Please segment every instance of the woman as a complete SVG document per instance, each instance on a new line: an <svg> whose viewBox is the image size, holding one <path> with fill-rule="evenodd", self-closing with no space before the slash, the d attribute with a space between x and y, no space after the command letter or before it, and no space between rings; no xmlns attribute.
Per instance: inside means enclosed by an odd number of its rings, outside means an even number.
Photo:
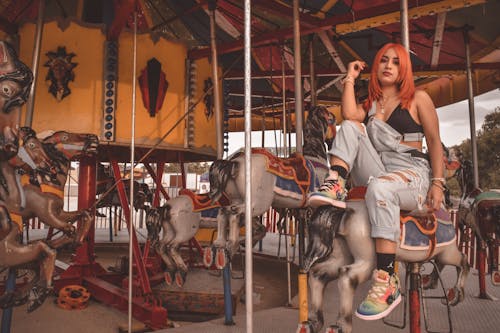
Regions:
<svg viewBox="0 0 500 333"><path fill-rule="evenodd" d="M345 181L349 173L354 186L368 186L365 198L371 225L371 235L375 240L377 267L373 275L373 284L365 300L361 303L356 312L358 317L368 320L379 319L389 314L401 300L398 277L394 272L395 252L400 231L399 218L401 209L423 214L439 209L442 203L444 185L442 156L443 156L436 111L432 101L426 92L415 90L410 58L405 48L398 44L389 43L382 47L375 56L370 78L368 99L362 104L357 104L354 92L355 80L366 66L362 61L354 61L349 64L342 97L342 113L345 120L335 139L333 147L329 152L331 169L328 176L318 192L312 194L309 199L309 205L314 206L329 204L342 208L346 207L345 201L346 197ZM429 154L422 153L422 140L425 135Z"/></svg>

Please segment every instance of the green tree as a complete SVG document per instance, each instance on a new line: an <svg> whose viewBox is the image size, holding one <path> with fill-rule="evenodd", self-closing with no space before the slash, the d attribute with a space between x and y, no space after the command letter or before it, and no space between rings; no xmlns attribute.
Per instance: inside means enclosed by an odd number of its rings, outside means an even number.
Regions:
<svg viewBox="0 0 500 333"><path fill-rule="evenodd" d="M485 116L485 120L480 130L477 131L477 148L478 160L479 182L479 186L484 190L496 189L500 188L500 107L496 107L495 111ZM472 160L471 147L471 139L466 139L459 145L452 147L457 149L463 154L463 158L466 159Z"/></svg>
<svg viewBox="0 0 500 333"><path fill-rule="evenodd" d="M186 163L188 173L194 173L200 175L208 171L211 165L207 162L193 162L191 163ZM179 173L181 172L180 163L168 163L166 164L165 165L164 172L169 173Z"/></svg>

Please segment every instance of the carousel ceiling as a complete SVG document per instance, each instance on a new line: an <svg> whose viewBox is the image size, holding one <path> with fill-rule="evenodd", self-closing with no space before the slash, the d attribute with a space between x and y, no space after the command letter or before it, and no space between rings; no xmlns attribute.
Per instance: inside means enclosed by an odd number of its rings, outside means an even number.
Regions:
<svg viewBox="0 0 500 333"><path fill-rule="evenodd" d="M45 0L45 21L58 20L62 26L69 20L77 20L86 24L101 24L109 39L115 39L124 30L133 27L133 12L137 12L139 33L147 33L160 42L162 38L183 42L190 47L189 58L196 59L210 56L210 25L209 6L216 6L216 40L220 64L223 70L225 103L231 118L243 118L243 77L244 13L242 0L117 0L111 1L89 0L70 1ZM483 73L474 85L476 95L500 87L500 25L497 21L500 13L500 0L408 0L410 47L417 85L431 91L435 90L434 96L437 107L465 98L464 84L454 87L465 74L466 66L465 35L470 41L469 45L473 71ZM360 59L370 64L378 48L388 42L401 40L399 17L400 0L300 0L299 7L301 46L301 63L305 105L311 101L310 70L314 69L315 87L318 103L337 106L340 101L340 78L351 60ZM293 0L251 0L252 66L252 108L255 115L279 116L284 101L287 109L294 109ZM27 21L36 21L41 0L0 0L0 28L10 34L15 34L19 26ZM360 98L366 95L366 82L363 78L358 85Z"/></svg>

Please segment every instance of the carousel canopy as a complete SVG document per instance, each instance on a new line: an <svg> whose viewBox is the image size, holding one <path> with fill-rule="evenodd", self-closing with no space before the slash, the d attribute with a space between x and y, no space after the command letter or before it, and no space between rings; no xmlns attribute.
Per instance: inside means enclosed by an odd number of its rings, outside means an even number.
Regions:
<svg viewBox="0 0 500 333"><path fill-rule="evenodd" d="M62 29L69 20L77 20L82 24L101 25L108 39L116 39L124 29L131 29L134 21L132 13L137 12L139 33L147 34L160 43L162 38L182 42L190 47L190 59L198 59L211 56L210 41L210 9L215 8L216 40L223 81L224 105L231 119L243 118L243 72L244 19L243 0L207 0L118 0L110 1L88 0L70 1L48 0L2 0L0 4L0 29L13 36L24 22L36 22L41 4L44 4L44 22L57 20ZM417 86L428 91L438 107L464 99L467 95L465 78L466 62L466 39L469 46L472 64L474 95L500 87L500 25L496 21L500 12L500 2L496 0L408 0L410 46ZM316 91L318 104L339 106L341 93L340 79L350 61L360 59L370 64L379 47L388 42L401 41L400 0L379 0L365 1L343 0L299 0L299 6L303 94L306 105L311 102L311 90ZM256 117L279 117L285 101L286 110L294 110L294 89L293 8L291 0L252 0L251 4L252 26L252 109ZM366 73L358 85L360 99L367 95ZM241 130L241 122L233 122L229 130ZM311 68L315 79L311 82Z"/></svg>

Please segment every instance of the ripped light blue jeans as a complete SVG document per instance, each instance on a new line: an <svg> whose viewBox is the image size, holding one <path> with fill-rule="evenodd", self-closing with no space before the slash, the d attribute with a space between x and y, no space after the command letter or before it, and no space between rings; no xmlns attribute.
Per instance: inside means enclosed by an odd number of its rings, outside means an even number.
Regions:
<svg viewBox="0 0 500 333"><path fill-rule="evenodd" d="M376 238L381 238L397 242L400 232L400 210L412 211L417 210L423 210L429 185L430 171L429 163L426 158L412 156L411 152L413 148L400 143L402 135L384 122L372 116L363 131L357 122L345 120L337 134L329 154L338 157L348 165L353 186L367 186L367 192L365 198L371 225L371 237Z"/></svg>

